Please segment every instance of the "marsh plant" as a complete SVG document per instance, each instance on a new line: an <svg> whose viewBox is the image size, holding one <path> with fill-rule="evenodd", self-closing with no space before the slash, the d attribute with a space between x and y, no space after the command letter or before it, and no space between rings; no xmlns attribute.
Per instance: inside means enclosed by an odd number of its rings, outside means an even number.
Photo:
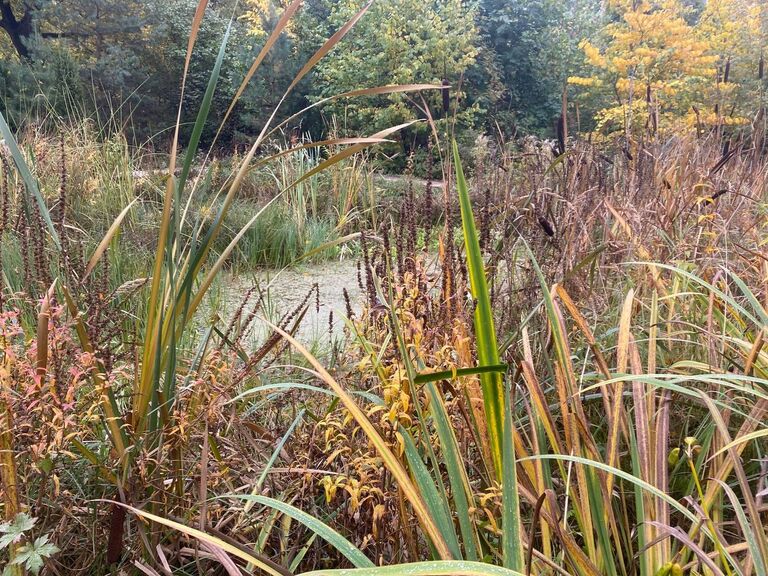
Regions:
<svg viewBox="0 0 768 576"><path fill-rule="evenodd" d="M574 574L586 576L763 575L768 573L766 429L768 357L763 346L768 325L765 186L768 175L759 125L737 137L720 130L666 138L653 131L597 143L569 137L565 97L558 140L478 141L472 173L466 173L448 121L436 122L423 99L428 142L427 182L406 178L404 189L387 208L378 200L367 149L395 138L410 122L358 137L292 141L273 147L295 119L278 120L280 106L317 63L344 48L343 39L370 8L367 3L306 59L246 151L223 165L198 149L222 75L231 29L225 29L195 118L181 106L162 176L141 185L132 166L137 157L119 136L39 133L21 147L2 116L0 130L7 145L0 189L3 254L0 379L1 560L6 574L84 572L163 574L465 574L469 575ZM246 289L228 318L204 312L238 250L250 266L322 256L353 242L364 303L354 310L347 291L342 329L329 320L331 352L319 360L295 335L307 314L319 311L322 286L315 285L284 315L270 314L272 298L258 283ZM287 3L222 118L217 135L302 3ZM307 105L311 108L361 97L447 89L441 83L363 87ZM184 69L186 79L206 9L204 0L193 15ZM147 252L125 250L139 237L153 240ZM257 204L248 183L265 183ZM182 150L182 124L193 122ZM264 337L253 337L256 322L265 324Z"/></svg>

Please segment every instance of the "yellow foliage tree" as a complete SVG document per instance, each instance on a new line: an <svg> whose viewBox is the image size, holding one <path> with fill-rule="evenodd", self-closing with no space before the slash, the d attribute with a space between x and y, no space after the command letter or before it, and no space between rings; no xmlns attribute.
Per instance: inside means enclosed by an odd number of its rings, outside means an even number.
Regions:
<svg viewBox="0 0 768 576"><path fill-rule="evenodd" d="M648 129L654 132L661 128L673 128L699 100L706 85L711 83L716 74L717 57L713 55L710 44L686 19L686 9L679 0L609 0L608 6L616 20L604 27L597 45L586 39L581 44L588 64L596 71L592 77L571 77L568 82L613 94L613 103L597 113L598 128L607 131Z"/></svg>
<svg viewBox="0 0 768 576"><path fill-rule="evenodd" d="M762 84L759 62L763 56L763 45L768 27L768 7L764 0L708 0L696 26L698 37L709 44L711 54L717 58L717 72L713 80L707 87L703 100L709 105L697 115L696 121L706 125L740 124L748 122L751 116L760 103Z"/></svg>
<svg viewBox="0 0 768 576"><path fill-rule="evenodd" d="M287 4L286 0L245 0L245 4L246 8L240 19L248 24L250 34L259 40L264 40L272 29L284 11ZM288 33L291 34L291 27L289 22Z"/></svg>

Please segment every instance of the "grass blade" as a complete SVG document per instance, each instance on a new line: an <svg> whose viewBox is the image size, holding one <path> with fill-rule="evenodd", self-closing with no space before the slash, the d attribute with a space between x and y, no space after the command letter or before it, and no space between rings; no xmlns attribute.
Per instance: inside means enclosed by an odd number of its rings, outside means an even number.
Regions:
<svg viewBox="0 0 768 576"><path fill-rule="evenodd" d="M325 540L340 552L355 566L361 568L372 567L373 563L356 547L339 533L311 515L285 502L264 496L258 495L238 495L234 494L220 497L223 498L235 498L262 505L278 511L301 523Z"/></svg>
<svg viewBox="0 0 768 576"><path fill-rule="evenodd" d="M500 363L489 293L478 235L475 225L468 187L463 171L456 141L453 141L453 150L465 245L472 295L475 302L474 320L477 345L478 363L482 366L494 366ZM501 479L503 472L502 441L503 433L503 390L501 375L492 371L480 375L491 453L497 478Z"/></svg>
<svg viewBox="0 0 768 576"><path fill-rule="evenodd" d="M502 549L504 566L510 570L521 571L525 570L525 552L523 548L523 534L520 510L520 504L517 484L516 459L512 425L511 392L507 392L504 396L505 402L503 448L502 503ZM529 546L533 545L529 542Z"/></svg>
<svg viewBox="0 0 768 576"><path fill-rule="evenodd" d="M113 238L118 231L123 220L137 200L135 199L126 206L114 220L107 232L98 245L88 262L82 278L85 279L93 270L100 259L106 251Z"/></svg>
<svg viewBox="0 0 768 576"><path fill-rule="evenodd" d="M320 570L304 573L303 576L522 576L522 573L483 563L466 561L431 561L361 569Z"/></svg>
<svg viewBox="0 0 768 576"><path fill-rule="evenodd" d="M149 520L176 530L201 541L216 547L236 557L253 564L266 573L272 576L285 576L284 572L277 569L273 566L260 558L246 553L239 548L232 545L221 539L194 528L189 527L179 522L165 518L119 502L109 501L111 503L125 508L141 518Z"/></svg>

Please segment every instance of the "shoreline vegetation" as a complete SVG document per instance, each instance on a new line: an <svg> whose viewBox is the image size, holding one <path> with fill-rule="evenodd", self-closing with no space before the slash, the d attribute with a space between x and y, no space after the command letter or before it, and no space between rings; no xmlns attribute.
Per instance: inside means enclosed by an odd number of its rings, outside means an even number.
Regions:
<svg viewBox="0 0 768 576"><path fill-rule="evenodd" d="M763 3L742 0L607 2L576 44L585 66L559 61L553 130L533 128L540 110L515 93L519 124L471 124L480 107L470 61L446 54L445 75L464 66L456 81L370 83L366 64L389 80L377 55L398 44L382 23L382 3L247 2L236 19L202 1L167 22L170 30L185 32L167 55L181 62L171 130L138 146L116 108L107 117L55 110L53 99L24 118L9 100L0 117L0 567L1 576L78 574L386 576L390 575L759 576L768 575L768 159L763 52L768 22ZM393 0L389 7L412 51L435 35L482 62L495 38L485 32L492 21L501 38L517 25L557 32L554 20L542 28L541 14L557 15L561 26L587 19L587 0L576 1L577 13L542 2L500 4ZM41 40L68 17L40 11ZM252 53L246 65L231 58L244 41L241 26L249 27ZM251 89L272 80L256 115ZM361 84L329 93L342 72ZM553 55L527 34L526 54ZM291 76L271 75L279 58ZM95 48L70 55L91 63ZM324 129L308 126L322 109ZM33 49L24 66L36 74ZM545 84L531 79L530 97ZM304 58L294 69L287 54Z"/></svg>

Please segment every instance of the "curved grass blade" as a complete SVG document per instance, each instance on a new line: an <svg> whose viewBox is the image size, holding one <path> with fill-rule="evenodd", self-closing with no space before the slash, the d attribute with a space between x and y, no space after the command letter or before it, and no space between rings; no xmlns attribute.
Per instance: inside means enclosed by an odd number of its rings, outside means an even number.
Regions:
<svg viewBox="0 0 768 576"><path fill-rule="evenodd" d="M293 433L296 427L300 424L304 417L306 409L301 409L285 433L274 448L273 452L261 473L252 491L252 495L256 495L260 491L267 476L277 460L289 438ZM248 512L252 503L247 503L244 512Z"/></svg>
<svg viewBox="0 0 768 576"><path fill-rule="evenodd" d="M523 573L484 563L467 561L429 561L361 569L320 570L305 573L301 576L523 576Z"/></svg>
<svg viewBox="0 0 768 576"><path fill-rule="evenodd" d="M325 540L335 548L356 567L365 568L374 566L373 562L366 557L361 551L335 530L313 516L285 502L264 496L258 495L244 495L232 494L215 498L235 498L262 505L280 512L301 523Z"/></svg>
<svg viewBox="0 0 768 576"><path fill-rule="evenodd" d="M140 518L144 518L176 530L201 541L216 547L232 555L256 566L264 572L273 576L285 576L284 573L263 560L247 553L221 539L194 528L189 527L181 523L155 515L121 502L109 501L112 504L124 507L136 515Z"/></svg>
<svg viewBox="0 0 768 576"><path fill-rule="evenodd" d="M538 459L547 460L559 460L593 467L613 475L634 485L648 492L657 498L663 500L693 524L698 525L701 519L685 507L678 501L659 489L639 478L625 471L607 465L601 462L577 456L561 454L548 454L525 457L520 460L534 460ZM708 537L712 540L712 535L707 532Z"/></svg>
<svg viewBox="0 0 768 576"><path fill-rule="evenodd" d="M733 509L750 552L755 572L757 576L766 576L768 573L768 560L759 541L765 538L765 529L761 522L755 523L750 521L744 511L742 505L734 491L727 483L716 479L715 481L720 484L723 491L727 495ZM748 494L746 497L751 498Z"/></svg>
<svg viewBox="0 0 768 576"><path fill-rule="evenodd" d="M201 282L187 309L187 313L190 317L196 311L215 278L232 252L250 227L254 224L257 219L271 204L288 191L315 174L322 171L368 146L368 144L357 144L351 146L327 159L282 190L260 209L240 230L221 253ZM211 246L218 235L223 225L223 218L239 183L237 180L232 185L217 216L202 244L201 249L197 251L184 281L185 285L190 286ZM408 122L378 132L370 137L376 139L383 138L412 124L414 122ZM242 176L239 172L238 178ZM239 171L243 173L243 168Z"/></svg>
<svg viewBox="0 0 768 576"><path fill-rule="evenodd" d="M311 104L296 112L278 124L271 130L267 133L267 137L271 136L290 123L303 115L312 109L326 103L344 98L352 98L362 96L369 96L380 95L427 90L443 90L445 86L433 84L400 84L398 85L388 85L369 88L352 90L323 98Z"/></svg>
<svg viewBox="0 0 768 576"><path fill-rule="evenodd" d="M480 373L480 377L490 448L495 472L502 485L503 505L503 529L502 546L505 567L520 572L526 569L516 471L516 460L511 409L509 395L504 393L501 373L494 371ZM468 270L472 295L475 303L474 320L478 364L485 367L498 366L500 362L490 298L479 239L474 220L468 186L464 175L457 143L453 140L453 152Z"/></svg>
<svg viewBox="0 0 768 576"><path fill-rule="evenodd" d="M303 0L293 0L289 6L284 11L273 30L246 74L222 120L221 126L223 127L246 88L248 84L275 43L287 25L290 20L301 5Z"/></svg>
<svg viewBox="0 0 768 576"><path fill-rule="evenodd" d="M100 242L96 249L89 260L83 275L84 280L92 271L107 249L113 238L119 229L121 223L137 200L136 198L126 206L114 220L107 232Z"/></svg>
<svg viewBox="0 0 768 576"><path fill-rule="evenodd" d="M197 151L205 123L207 120L218 81L232 27L232 22L230 21L220 45L218 54L205 91L187 147L184 159L182 166L182 170L177 183L177 194L180 194L184 187Z"/></svg>
<svg viewBox="0 0 768 576"><path fill-rule="evenodd" d="M459 542L451 518L451 514L445 494L441 495L430 472L424 463L411 435L406 429L401 426L399 431L403 439L405 453L411 473L417 486L438 527L445 538L446 542L454 557L461 557Z"/></svg>

